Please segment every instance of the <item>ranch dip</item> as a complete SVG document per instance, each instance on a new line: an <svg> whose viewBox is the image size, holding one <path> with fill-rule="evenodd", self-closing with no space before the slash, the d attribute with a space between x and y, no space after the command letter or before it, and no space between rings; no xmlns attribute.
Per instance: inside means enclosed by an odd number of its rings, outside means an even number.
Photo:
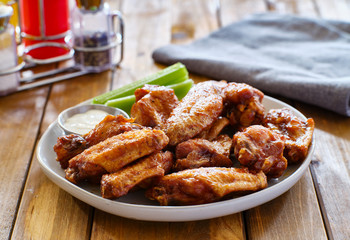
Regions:
<svg viewBox="0 0 350 240"><path fill-rule="evenodd" d="M108 114L107 112L100 110L93 109L84 113L76 114L69 118L68 118L64 124L66 128L70 131L78 133L83 135L87 133L92 129L105 118Z"/></svg>

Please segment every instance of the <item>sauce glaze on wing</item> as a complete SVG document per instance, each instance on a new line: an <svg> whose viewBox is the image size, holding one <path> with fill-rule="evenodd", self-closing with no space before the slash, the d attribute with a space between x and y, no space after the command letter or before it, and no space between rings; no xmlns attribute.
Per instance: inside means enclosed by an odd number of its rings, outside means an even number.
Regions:
<svg viewBox="0 0 350 240"><path fill-rule="evenodd" d="M267 187L267 180L265 175L263 172L251 173L246 169L230 168L208 167L210 168L202 168L190 169L170 174L162 177L158 184L151 188L146 192L146 196L151 199L157 200L162 205L184 205L201 204L213 202L219 200L230 193L237 192L256 191Z"/></svg>
<svg viewBox="0 0 350 240"><path fill-rule="evenodd" d="M314 121L311 117L305 121L297 117L287 108L281 109L273 109L269 111L264 120L264 125L275 132L286 137L284 155L289 162L293 163L298 162L302 162L306 158L310 144L311 144L313 132L315 126Z"/></svg>
<svg viewBox="0 0 350 240"><path fill-rule="evenodd" d="M225 98L224 100L225 104L225 110L230 121L231 125L236 126L240 129L250 126L250 125L261 124L265 114L265 110L262 102L264 95L261 91L247 84L241 83L229 82L223 91Z"/></svg>
<svg viewBox="0 0 350 240"><path fill-rule="evenodd" d="M237 132L233 137L233 141L234 153L239 162L244 166L249 168L251 170L258 171L262 171L269 177L276 178L282 175L284 171L287 167L287 161L283 155L284 145L285 138L281 135L272 131L269 129L260 125L254 125L247 128L241 132Z"/></svg>
<svg viewBox="0 0 350 240"><path fill-rule="evenodd" d="M173 168L177 171L202 167L231 167L233 164L229 157L232 141L230 137L226 135L220 135L217 139L213 141L209 141L205 139L196 138L188 140L177 145L176 150L176 157L177 159Z"/></svg>
<svg viewBox="0 0 350 240"><path fill-rule="evenodd" d="M102 197L110 199L115 199L127 194L129 191L139 184L143 184L147 181L151 185L153 178L163 176L170 171L173 163L173 154L168 151L164 152L159 152L152 154L137 161L114 173L108 174L103 175L101 181L101 191Z"/></svg>
<svg viewBox="0 0 350 240"><path fill-rule="evenodd" d="M214 123L222 113L223 107L223 98L221 92L221 88L216 81L205 81L207 82L202 82L195 85L182 100L179 104L173 111L167 121L165 131L169 139L169 145L174 146L195 136Z"/></svg>
<svg viewBox="0 0 350 240"><path fill-rule="evenodd" d="M135 90L136 103L132 105L131 112L131 117L135 118L135 122L140 124L144 126L153 127L159 127L160 129L164 129L164 125L170 114L179 102L174 92L174 90L163 86L145 85L144 87L139 89Z"/></svg>
<svg viewBox="0 0 350 240"><path fill-rule="evenodd" d="M74 183L77 183L82 180L87 179L99 179L105 173L112 173L117 171L126 165L142 157L162 149L168 144L168 138L162 130L142 129L140 130L135 130L123 133L109 138L85 150L80 154L76 156L69 161L69 166L66 170L66 179Z"/></svg>
<svg viewBox="0 0 350 240"><path fill-rule="evenodd" d="M129 131L143 128L144 127L133 122L133 119L127 119L121 115L114 116L112 115L108 115L88 133L82 136L75 134L59 137L56 144L54 146L54 150L56 153L56 159L64 170L68 167L68 161L72 158L81 153L86 149L100 142L105 140L110 137Z"/></svg>

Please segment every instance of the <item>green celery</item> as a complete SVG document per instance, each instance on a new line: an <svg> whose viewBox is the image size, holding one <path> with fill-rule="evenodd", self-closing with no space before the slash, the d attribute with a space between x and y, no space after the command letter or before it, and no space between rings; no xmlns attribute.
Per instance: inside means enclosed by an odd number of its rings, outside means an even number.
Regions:
<svg viewBox="0 0 350 240"><path fill-rule="evenodd" d="M130 114L131 108L132 106L135 102L135 97L134 95L130 95L128 96L115 99L109 100L105 103L105 105L113 107L119 108ZM194 84L193 80L189 79L185 81L180 83L166 86L172 89L174 89L174 91L179 100L181 100L187 93L193 85Z"/></svg>
<svg viewBox="0 0 350 240"><path fill-rule="evenodd" d="M122 87L105 93L96 97L92 101L92 103L97 104L103 104L110 100L127 96L133 94L136 89L142 87L146 84L159 85L166 85L178 83L182 82L188 79L188 72L185 66L181 63L177 63L157 72L137 81L133 82Z"/></svg>
<svg viewBox="0 0 350 240"><path fill-rule="evenodd" d="M180 83L166 86L167 87L173 89L175 93L179 100L180 100L184 97L185 97L188 92L192 87L194 84L193 80L191 79L189 79L185 81Z"/></svg>
<svg viewBox="0 0 350 240"><path fill-rule="evenodd" d="M111 107L113 107L118 108L123 110L127 113L130 114L130 111L132 106L135 102L135 95L130 95L128 96L115 99L109 100L104 104Z"/></svg>

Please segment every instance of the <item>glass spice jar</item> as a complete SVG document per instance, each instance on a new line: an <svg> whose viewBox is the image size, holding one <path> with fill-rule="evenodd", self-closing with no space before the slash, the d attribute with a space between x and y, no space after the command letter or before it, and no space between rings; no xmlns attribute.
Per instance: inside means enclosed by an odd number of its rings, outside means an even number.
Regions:
<svg viewBox="0 0 350 240"><path fill-rule="evenodd" d="M76 0L76 6L73 10L71 16L71 27L73 39L72 42L75 53L74 54L74 59L76 67L84 71L93 72L101 72L112 68L117 64L117 54L116 50L118 45L122 42L121 49L121 53L119 57L119 63L122 59L123 41L123 21L120 13L116 11L111 11L108 4L103 2L102 0ZM117 32L115 22L117 18L119 21L119 29Z"/></svg>

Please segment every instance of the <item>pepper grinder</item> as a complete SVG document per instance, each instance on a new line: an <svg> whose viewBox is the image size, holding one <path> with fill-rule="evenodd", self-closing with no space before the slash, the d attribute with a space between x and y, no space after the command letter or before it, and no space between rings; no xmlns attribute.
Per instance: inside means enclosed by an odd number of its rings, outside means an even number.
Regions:
<svg viewBox="0 0 350 240"><path fill-rule="evenodd" d="M9 24L9 20L13 13L13 10L10 6L0 5L0 96L3 96L16 90L19 84L19 71L22 65L18 65L17 48L15 30L13 26Z"/></svg>
<svg viewBox="0 0 350 240"><path fill-rule="evenodd" d="M101 0L76 0L76 6L73 10L71 16L72 43L74 51L74 59L76 67L83 71L92 72L100 72L111 69L120 63L123 57L123 32L124 28L122 16L119 11L111 11L108 4ZM117 58L117 47L120 46L119 61ZM116 29L117 25L115 24L116 20L119 20L119 29L117 32Z"/></svg>

